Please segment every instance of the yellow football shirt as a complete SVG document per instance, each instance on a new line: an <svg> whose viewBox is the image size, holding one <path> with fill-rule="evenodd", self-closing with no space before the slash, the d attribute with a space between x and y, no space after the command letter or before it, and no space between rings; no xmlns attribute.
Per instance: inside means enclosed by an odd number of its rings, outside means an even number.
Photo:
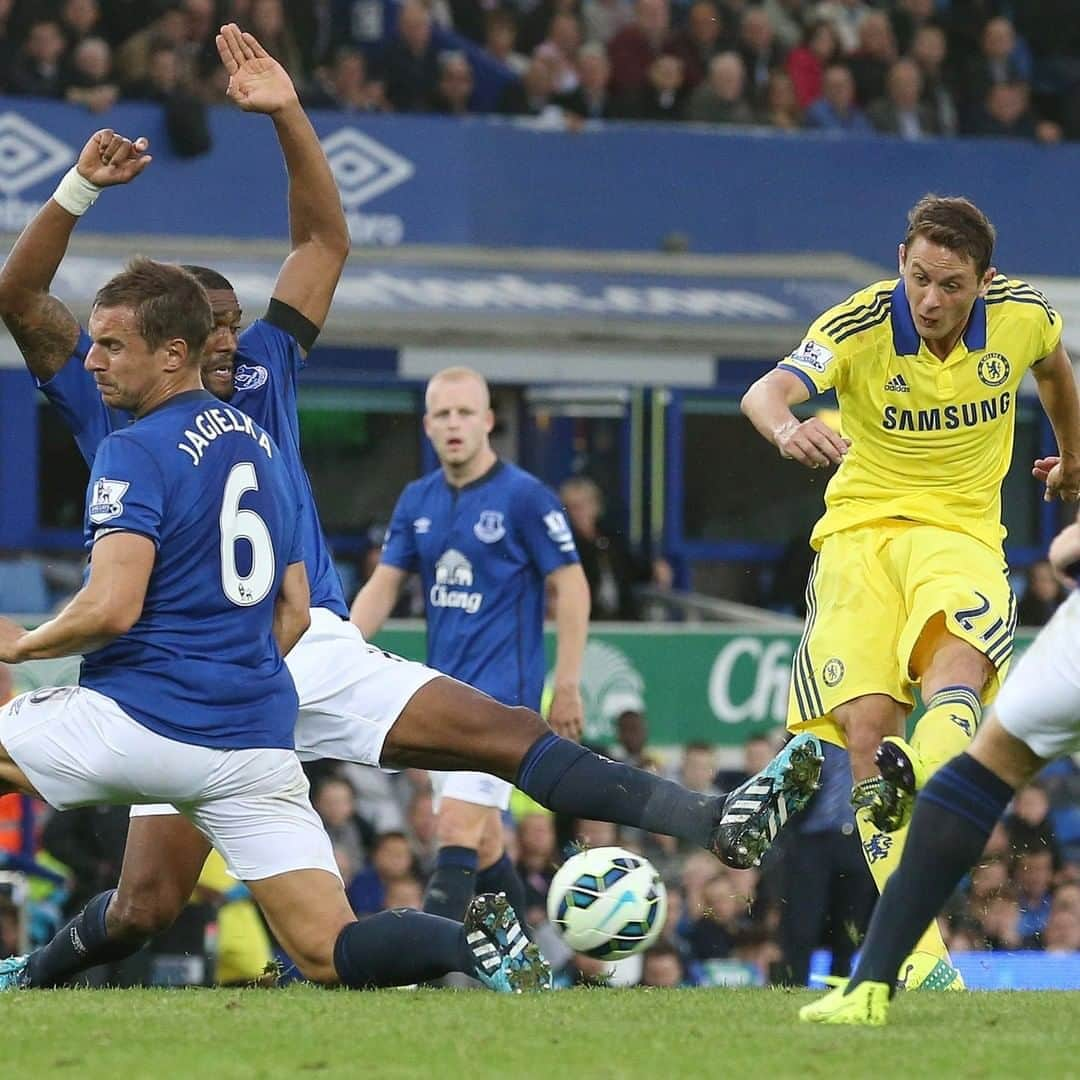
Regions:
<svg viewBox="0 0 1080 1080"><path fill-rule="evenodd" d="M852 441L850 450L826 489L824 514L816 525L810 542L816 549L829 534L877 520L895 518L929 523L964 532L998 548L1006 533L1001 523L1000 489L1012 457L1017 387L1030 366L1054 351L1062 336L1062 320L1043 295L1028 284L998 274L985 297L977 300L962 338L944 362L932 354L916 332L902 280L876 282L823 314L811 327L805 340L778 365L800 377L813 395L832 388L838 396L843 434Z"/></svg>

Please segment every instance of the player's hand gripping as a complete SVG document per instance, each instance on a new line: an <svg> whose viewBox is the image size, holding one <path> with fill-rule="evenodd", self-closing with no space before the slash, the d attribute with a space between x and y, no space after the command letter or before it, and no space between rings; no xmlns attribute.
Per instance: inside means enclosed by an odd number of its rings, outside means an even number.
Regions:
<svg viewBox="0 0 1080 1080"><path fill-rule="evenodd" d="M1031 474L1038 480L1046 485L1044 500L1049 502L1059 497L1062 501L1074 502L1080 500L1080 459L1052 456L1035 460Z"/></svg>
<svg viewBox="0 0 1080 1080"><path fill-rule="evenodd" d="M253 35L241 31L235 23L224 24L216 38L217 49L230 78L227 90L228 98L245 111L273 114L298 103L298 97L294 84L286 71L259 43Z"/></svg>
<svg viewBox="0 0 1080 1080"><path fill-rule="evenodd" d="M107 128L94 133L81 151L76 164L79 174L88 181L100 187L105 187L128 183L137 176L148 166L153 157L146 153L150 142L143 136L132 141Z"/></svg>
<svg viewBox="0 0 1080 1080"><path fill-rule="evenodd" d="M549 712L548 721L554 732L562 737L578 742L583 734L584 720L584 712L582 700L578 687L571 685L555 686Z"/></svg>
<svg viewBox="0 0 1080 1080"><path fill-rule="evenodd" d="M0 662L7 663L18 663L21 659L18 644L27 632L24 627L4 617L0 617Z"/></svg>
<svg viewBox="0 0 1080 1080"><path fill-rule="evenodd" d="M840 464L850 447L850 441L831 430L820 418L813 417L801 422L794 418L790 419L775 432L775 443L782 457L787 458L814 469Z"/></svg>

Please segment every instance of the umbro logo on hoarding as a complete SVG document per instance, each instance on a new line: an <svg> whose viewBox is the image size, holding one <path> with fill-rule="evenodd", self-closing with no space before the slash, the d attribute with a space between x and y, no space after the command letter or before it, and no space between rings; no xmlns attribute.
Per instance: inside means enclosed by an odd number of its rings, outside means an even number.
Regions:
<svg viewBox="0 0 1080 1080"><path fill-rule="evenodd" d="M76 154L72 148L45 130L13 112L0 113L0 196L12 197L63 169L75 160Z"/></svg>
<svg viewBox="0 0 1080 1080"><path fill-rule="evenodd" d="M322 140L322 145L329 161L346 210L354 210L386 192L408 181L414 175L414 166L410 161L371 138L352 128L346 127Z"/></svg>

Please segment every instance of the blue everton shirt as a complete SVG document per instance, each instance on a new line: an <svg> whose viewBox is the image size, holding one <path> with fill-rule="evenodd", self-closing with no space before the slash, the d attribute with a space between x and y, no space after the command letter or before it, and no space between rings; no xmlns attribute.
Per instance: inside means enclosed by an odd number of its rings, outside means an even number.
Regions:
<svg viewBox="0 0 1080 1080"><path fill-rule="evenodd" d="M172 740L216 748L291 747L299 700L272 633L275 603L287 565L302 561L301 499L280 453L266 432L243 414L203 390L181 393L134 423L105 437L96 450L86 502L86 543L89 550L103 536L117 531L138 533L152 539L157 550L141 616L127 633L84 657L79 684L110 697L138 723Z"/></svg>
<svg viewBox="0 0 1080 1080"><path fill-rule="evenodd" d="M425 592L429 666L469 683L505 704L539 708L545 674L543 627L546 575L562 566L580 562L564 511L556 495L529 473L511 464L498 462L483 476L459 489L448 484L440 468L407 486L396 504L381 560L403 570L420 572Z"/></svg>
<svg viewBox="0 0 1080 1080"><path fill-rule="evenodd" d="M312 607L327 608L343 618L349 617L342 588L322 529L310 484L302 462L296 398L298 373L305 365L301 350L291 334L260 318L247 327L239 337L234 377L235 393L229 404L243 411L271 435L302 498L301 524ZM109 432L124 428L132 421L128 414L108 408L101 399L91 375L82 367L92 342L84 331L70 360L51 380L37 384L63 417L88 465L92 464L99 445Z"/></svg>

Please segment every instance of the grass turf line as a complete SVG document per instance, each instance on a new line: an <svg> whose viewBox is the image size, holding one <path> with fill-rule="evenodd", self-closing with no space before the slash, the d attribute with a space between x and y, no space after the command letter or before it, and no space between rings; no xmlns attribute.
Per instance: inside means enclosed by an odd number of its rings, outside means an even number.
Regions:
<svg viewBox="0 0 1080 1080"><path fill-rule="evenodd" d="M0 1045L4 1076L124 1080L191 1078L210 1080L289 1076L392 1078L404 1077L647 1078L691 1076L846 1077L988 1077L1007 1076L1080 1077L1076 993L909 994L897 999L887 1029L818 1028L796 1022L796 1009L814 994L771 990L585 990L515 997L473 992L430 991L332 992L298 985L283 991L233 990L69 990L0 994Z"/></svg>

